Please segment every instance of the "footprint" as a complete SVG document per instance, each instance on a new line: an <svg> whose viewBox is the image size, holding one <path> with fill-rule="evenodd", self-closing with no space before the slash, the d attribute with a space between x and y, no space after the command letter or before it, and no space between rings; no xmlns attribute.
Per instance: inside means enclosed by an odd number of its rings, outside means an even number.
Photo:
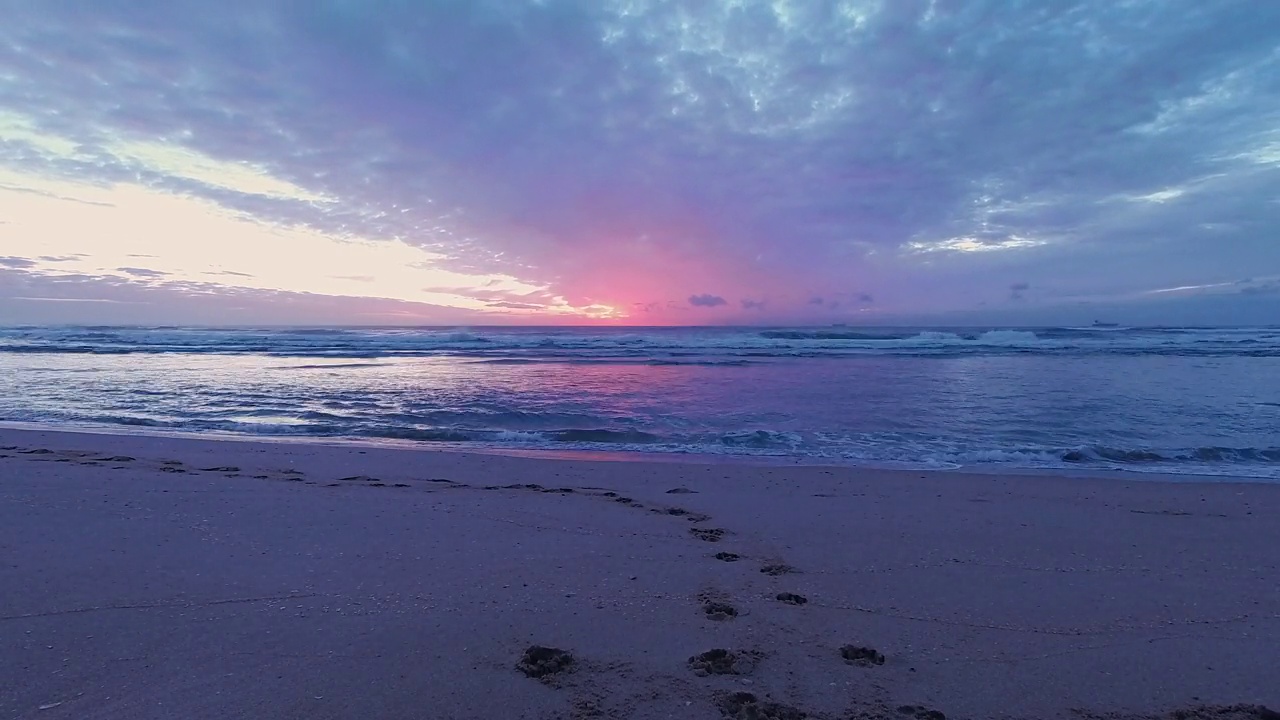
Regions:
<svg viewBox="0 0 1280 720"><path fill-rule="evenodd" d="M883 665L886 659L884 655L873 648L850 645L846 645L840 648L841 656L847 664L868 667L874 665Z"/></svg>
<svg viewBox="0 0 1280 720"><path fill-rule="evenodd" d="M52 454L53 451L43 448L34 449L18 451L19 454L40 455Z"/></svg>
<svg viewBox="0 0 1280 720"><path fill-rule="evenodd" d="M778 576L798 572L797 569L789 565L781 563L763 565L760 569L760 572L771 576Z"/></svg>
<svg viewBox="0 0 1280 720"><path fill-rule="evenodd" d="M690 533L699 539L708 542L719 542L726 533L726 531L720 528L690 528Z"/></svg>
<svg viewBox="0 0 1280 720"><path fill-rule="evenodd" d="M201 468L201 472L216 472L235 473L240 471L240 467L230 466L222 466L218 467Z"/></svg>
<svg viewBox="0 0 1280 720"><path fill-rule="evenodd" d="M738 611L732 606L726 603L718 602L709 602L703 606L704 613L709 619L717 621L723 621L732 619L738 616Z"/></svg>
<svg viewBox="0 0 1280 720"><path fill-rule="evenodd" d="M806 597L793 593L787 592L777 594L776 599L784 603L797 606L805 604L808 602Z"/></svg>
<svg viewBox="0 0 1280 720"><path fill-rule="evenodd" d="M946 720L945 714L939 711L920 706L904 705L897 708L899 714L920 720Z"/></svg>
<svg viewBox="0 0 1280 720"><path fill-rule="evenodd" d="M725 649L717 648L690 657L687 663L694 674L703 677L710 675L742 675L751 673L760 657L760 653L748 652L737 654Z"/></svg>
<svg viewBox="0 0 1280 720"><path fill-rule="evenodd" d="M576 661L573 655L567 651L557 648L533 645L529 647L515 667L527 676L546 682L554 676L571 669Z"/></svg>
<svg viewBox="0 0 1280 720"><path fill-rule="evenodd" d="M678 487L666 491L665 490L666 494L695 494L698 492L684 487Z"/></svg>
<svg viewBox="0 0 1280 720"><path fill-rule="evenodd" d="M729 552L719 552L714 555L715 559L726 562L736 562L742 557L735 553Z"/></svg>
<svg viewBox="0 0 1280 720"><path fill-rule="evenodd" d="M730 720L807 720L814 717L805 712L794 707L768 701L761 701L754 694L747 692L734 692L723 697L716 703L722 715Z"/></svg>

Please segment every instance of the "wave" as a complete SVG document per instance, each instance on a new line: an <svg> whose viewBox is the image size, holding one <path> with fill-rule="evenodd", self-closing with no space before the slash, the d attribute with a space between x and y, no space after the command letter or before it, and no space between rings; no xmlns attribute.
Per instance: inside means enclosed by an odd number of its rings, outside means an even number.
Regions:
<svg viewBox="0 0 1280 720"><path fill-rule="evenodd" d="M19 328L0 328L0 354L98 355L145 354L247 355L289 358L368 360L399 358L455 357L483 363L517 364L541 361L617 364L690 365L729 364L756 358L903 356L936 357L1039 354L1061 356L1151 355L1205 357L1280 357L1280 329L1272 328L967 328L701 328L608 330L596 328L554 329L495 328L491 329L340 329L46 328L27 326Z"/></svg>
<svg viewBox="0 0 1280 720"><path fill-rule="evenodd" d="M1060 459L1068 463L1169 464L1193 463L1254 464L1280 464L1280 447L1264 448L1210 446L1170 450L1156 450L1145 448L1118 448L1094 445L1066 450L1059 455Z"/></svg>
<svg viewBox="0 0 1280 720"><path fill-rule="evenodd" d="M545 438L557 442L598 443L649 444L659 442L663 439L658 435L646 432L629 430L576 429L568 429L539 433Z"/></svg>
<svg viewBox="0 0 1280 720"><path fill-rule="evenodd" d="M313 364L291 365L284 365L271 369L282 370L295 370L328 369L366 368L377 367L385 367L387 363L367 362L350 362L347 363Z"/></svg>
<svg viewBox="0 0 1280 720"><path fill-rule="evenodd" d="M413 360L447 356L477 364L518 365L549 363L679 366L747 365L759 360L838 359L884 356L930 357L936 359L971 356L1072 356L1280 357L1280 329L1274 328L854 328L689 328L618 331L600 328L546 329L497 328L475 329L360 328L322 329L132 328L0 328L0 355L244 355L315 361L294 366L297 371L343 368L365 368L385 359ZM350 364L327 363L347 359Z"/></svg>
<svg viewBox="0 0 1280 720"><path fill-rule="evenodd" d="M959 443L952 439L917 435L814 433L764 428L709 431L622 427L605 419L533 413L434 412L398 415L360 409L347 412L306 411L290 414L282 408L248 409L217 411L206 409L200 417L168 417L134 413L64 414L59 422L189 433L229 433L244 436L405 441L428 444L443 443L490 448L508 447L722 455L784 456L817 462L935 469L993 465L1011 468L1040 469L1088 468L1196 475L1224 475L1280 479L1280 446L1129 447L1100 444L1069 446ZM8 419L30 422L30 417Z"/></svg>
<svg viewBox="0 0 1280 720"><path fill-rule="evenodd" d="M794 340L885 340L904 339L915 336L911 333L886 333L816 330L766 330L759 333L760 337L771 339Z"/></svg>

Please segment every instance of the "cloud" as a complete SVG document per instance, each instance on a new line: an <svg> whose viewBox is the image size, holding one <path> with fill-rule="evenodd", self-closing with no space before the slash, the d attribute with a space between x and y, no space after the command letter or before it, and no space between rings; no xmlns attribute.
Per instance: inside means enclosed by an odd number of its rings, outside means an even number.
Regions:
<svg viewBox="0 0 1280 720"><path fill-rule="evenodd" d="M545 309L546 305L541 305L529 303L508 302L505 301L501 302L487 303L487 307L498 308L514 309L521 310L540 310Z"/></svg>
<svg viewBox="0 0 1280 720"><path fill-rule="evenodd" d="M30 268L35 267L39 264L35 261L27 258L14 257L11 256L7 257L0 257L0 266L12 268Z"/></svg>
<svg viewBox="0 0 1280 720"><path fill-rule="evenodd" d="M875 300L874 296L868 293L862 292L855 295L856 302L862 305L871 305L875 304Z"/></svg>
<svg viewBox="0 0 1280 720"><path fill-rule="evenodd" d="M822 306L826 304L826 302L824 298L820 296L815 296L808 299L808 304L811 305Z"/></svg>
<svg viewBox="0 0 1280 720"><path fill-rule="evenodd" d="M149 278L159 278L168 276L171 273L146 268L128 267L121 267L116 270L136 277Z"/></svg>
<svg viewBox="0 0 1280 720"><path fill-rule="evenodd" d="M767 301L763 300L758 300L744 299L740 301L742 309L745 310L764 311L767 307Z"/></svg>
<svg viewBox="0 0 1280 720"><path fill-rule="evenodd" d="M33 323L77 323L108 324L120 322L122 311L132 324L356 324L360 325L487 324L522 321L528 315L487 312L377 298L339 297L316 294L253 289L209 283L77 274L54 274L0 267L0 318Z"/></svg>
<svg viewBox="0 0 1280 720"><path fill-rule="evenodd" d="M710 294L691 295L688 299L689 304L695 307L704 307L709 308L726 305L727 301L722 297Z"/></svg>
<svg viewBox="0 0 1280 720"><path fill-rule="evenodd" d="M1025 282L1017 282L1009 286L1010 293L1009 298L1010 300L1019 302L1025 300L1026 293L1030 290L1031 287L1029 283Z"/></svg>
<svg viewBox="0 0 1280 720"><path fill-rule="evenodd" d="M759 293L797 307L812 288L865 287L879 308L910 313L1000 301L989 277L1018 276L1042 294L1130 296L1143 288L1209 284L1275 265L1276 186L1280 179L1280 55L1274 51L1280 4L1183 0L1160 2L997 3L710 0L692 4L618 0L410 3L380 0L302 4L174 0L163 5L26 3L8 10L0 34L0 72L7 88L0 167L101 185L125 183L212 200L230 211L345 238L409 242L440 254L443 267L476 274L507 273L573 303L665 303L704 283L733 298Z"/></svg>
<svg viewBox="0 0 1280 720"><path fill-rule="evenodd" d="M1272 279L1257 281L1250 280L1244 281L1244 287L1240 288L1239 293L1245 295L1273 295L1280 294L1280 279L1274 278Z"/></svg>

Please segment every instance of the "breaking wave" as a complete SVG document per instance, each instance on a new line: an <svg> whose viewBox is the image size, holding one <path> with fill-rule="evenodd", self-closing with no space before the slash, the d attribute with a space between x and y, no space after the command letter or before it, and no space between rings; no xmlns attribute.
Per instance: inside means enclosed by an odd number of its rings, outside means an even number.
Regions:
<svg viewBox="0 0 1280 720"><path fill-rule="evenodd" d="M50 328L0 328L0 354L133 354L259 355L282 357L370 360L399 357L464 357L480 361L513 363L534 361L678 364L728 363L754 358L901 356L936 356L1031 354L1078 356L1115 355L1216 356L1280 356L1280 328L979 328L973 329L931 328L714 328L629 330L595 329L379 329Z"/></svg>

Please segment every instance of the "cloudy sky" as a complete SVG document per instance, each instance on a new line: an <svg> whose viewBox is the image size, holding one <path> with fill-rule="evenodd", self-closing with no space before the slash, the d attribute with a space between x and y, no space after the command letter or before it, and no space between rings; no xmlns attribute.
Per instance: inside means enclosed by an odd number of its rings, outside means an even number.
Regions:
<svg viewBox="0 0 1280 720"><path fill-rule="evenodd" d="M0 0L0 322L386 323L851 323L923 318L1066 322L1098 317L1155 322L1280 322L1280 3L1254 0L606 0Z"/></svg>

